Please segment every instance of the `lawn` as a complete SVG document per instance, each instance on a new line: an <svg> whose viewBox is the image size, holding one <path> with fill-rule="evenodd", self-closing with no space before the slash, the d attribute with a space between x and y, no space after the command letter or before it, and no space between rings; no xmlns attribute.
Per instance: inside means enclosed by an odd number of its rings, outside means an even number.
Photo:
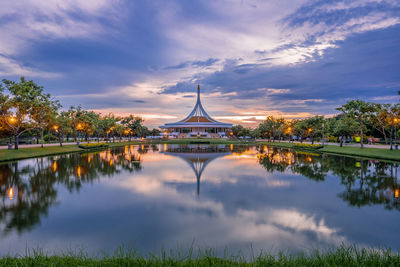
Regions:
<svg viewBox="0 0 400 267"><path fill-rule="evenodd" d="M335 154L348 155L364 157L379 159L393 160L400 161L400 150L392 150L380 148L366 148L354 147L346 146L342 147L336 146L326 146L323 148L318 150L325 153L331 153Z"/></svg>
<svg viewBox="0 0 400 267"><path fill-rule="evenodd" d="M5 161L9 161L23 159L45 156L77 152L88 151L88 149L82 149L75 145L65 145L61 147L59 146L47 146L43 148L39 147L25 148L20 148L17 150L0 149L0 162ZM130 142L124 142L108 143L108 147L114 147L123 146L129 144L138 144L143 142L137 141Z"/></svg>
<svg viewBox="0 0 400 267"><path fill-rule="evenodd" d="M11 149L13 150L1 149L0 150L0 162L3 161L9 161L13 160L30 158L44 156L67 153L83 151L84 150L80 148L79 149L77 145L67 145L69 146L64 146L62 147L58 146L54 146L42 148L38 147L28 148L20 148L17 150Z"/></svg>
<svg viewBox="0 0 400 267"><path fill-rule="evenodd" d="M342 155L349 156L362 157L376 159L389 160L400 161L400 150L391 150L383 148L369 148L365 147L361 149L360 147L346 146L341 147L333 145L326 145L320 149L315 149L315 152L322 153ZM273 143L269 142L259 142L258 144L274 146L278 147L291 148L295 149L295 143L290 143L284 142L280 143L276 142Z"/></svg>

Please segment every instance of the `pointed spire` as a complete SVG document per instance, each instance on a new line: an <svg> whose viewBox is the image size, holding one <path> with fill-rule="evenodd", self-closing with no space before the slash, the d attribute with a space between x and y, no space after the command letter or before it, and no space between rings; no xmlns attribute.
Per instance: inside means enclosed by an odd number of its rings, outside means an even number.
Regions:
<svg viewBox="0 0 400 267"><path fill-rule="evenodd" d="M198 84L197 91L198 95L197 96L197 102L200 102L200 86L199 81L198 79Z"/></svg>

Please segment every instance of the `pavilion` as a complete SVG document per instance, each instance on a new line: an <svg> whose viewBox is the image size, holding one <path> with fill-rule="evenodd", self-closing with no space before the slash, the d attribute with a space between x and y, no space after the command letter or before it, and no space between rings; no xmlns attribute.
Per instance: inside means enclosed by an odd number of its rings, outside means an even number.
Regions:
<svg viewBox="0 0 400 267"><path fill-rule="evenodd" d="M200 86L198 83L197 94L197 101L195 106L190 114L184 119L180 121L173 123L167 123L159 128L164 130L163 135L181 138L194 137L212 137L216 138L221 137L225 137L227 132L232 128L232 124L217 121L210 117L204 109L201 102L200 97Z"/></svg>
<svg viewBox="0 0 400 267"><path fill-rule="evenodd" d="M225 145L219 145L215 147L210 147L207 145L188 145L184 147L177 145L170 144L168 148L161 152L166 155L170 155L178 157L184 160L192 169L195 174L196 178L197 186L197 195L200 196L200 182L203 172L208 164L212 161L220 157L226 156L232 154L232 148L230 148Z"/></svg>

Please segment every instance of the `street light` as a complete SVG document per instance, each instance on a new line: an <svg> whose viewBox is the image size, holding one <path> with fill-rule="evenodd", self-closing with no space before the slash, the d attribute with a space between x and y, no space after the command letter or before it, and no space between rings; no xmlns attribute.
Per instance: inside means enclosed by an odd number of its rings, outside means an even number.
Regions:
<svg viewBox="0 0 400 267"><path fill-rule="evenodd" d="M17 119L14 117L9 117L8 119L9 123L13 124L17 122Z"/></svg>
<svg viewBox="0 0 400 267"><path fill-rule="evenodd" d="M395 147L396 149L397 141L397 122L400 121L396 118L394 118L394 124L395 128L394 126L395 132Z"/></svg>

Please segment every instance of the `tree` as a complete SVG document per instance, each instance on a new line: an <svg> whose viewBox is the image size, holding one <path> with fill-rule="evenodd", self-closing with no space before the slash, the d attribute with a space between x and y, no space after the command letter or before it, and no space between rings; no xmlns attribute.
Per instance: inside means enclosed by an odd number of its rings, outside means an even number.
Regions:
<svg viewBox="0 0 400 267"><path fill-rule="evenodd" d="M96 129L99 123L99 114L96 113L92 111L88 111L84 110L79 106L75 108L74 106L71 106L69 110L67 111L70 118L72 131L73 131L75 139L76 142L78 133L83 133L86 141L89 141L89 137Z"/></svg>
<svg viewBox="0 0 400 267"><path fill-rule="evenodd" d="M370 119L370 125L383 135L386 144L388 143L387 141L386 130L387 132L387 127L389 127L388 120L388 109L389 111L391 105L389 104L379 104L373 103L374 108L374 112L371 114Z"/></svg>
<svg viewBox="0 0 400 267"><path fill-rule="evenodd" d="M69 113L64 111L65 112L61 112L55 119L54 123L53 128L58 136L60 146L62 146L63 137L72 133L73 131L73 129L71 127L71 119L69 115Z"/></svg>
<svg viewBox="0 0 400 267"><path fill-rule="evenodd" d="M114 115L110 113L111 114L105 115L107 116L100 117L98 128L106 139L106 143L107 142L109 138L109 134L113 131L116 125L117 119Z"/></svg>
<svg viewBox="0 0 400 267"><path fill-rule="evenodd" d="M354 118L358 121L359 125L360 135L360 143L362 149L363 147L363 131L365 123L374 111L374 106L372 103L361 101L363 100L352 100L336 109L338 110L349 116Z"/></svg>
<svg viewBox="0 0 400 267"><path fill-rule="evenodd" d="M132 134L138 136L142 136L143 131L144 131L142 123L143 123L143 119L142 118L137 116L130 115L121 119L121 123L127 128L131 131Z"/></svg>
<svg viewBox="0 0 400 267"><path fill-rule="evenodd" d="M397 122L397 118L400 114L400 104L395 104L393 105L387 104L385 105L385 109L387 116L386 122L390 125L390 150L393 150L393 129L395 125ZM395 133L396 135L398 134L396 133Z"/></svg>
<svg viewBox="0 0 400 267"><path fill-rule="evenodd" d="M54 124L56 119L58 110L61 106L58 100L51 100L50 94L42 94L32 105L32 113L31 117L35 123L36 127L40 130L41 146L43 149L43 140L44 130L50 126L50 125Z"/></svg>
<svg viewBox="0 0 400 267"><path fill-rule="evenodd" d="M305 121L306 120L297 120L293 121L293 133L298 137L300 137L300 140L302 143L304 139L303 136L307 135L308 131L307 124Z"/></svg>
<svg viewBox="0 0 400 267"><path fill-rule="evenodd" d="M306 128L306 131L308 135L311 139L312 144L314 144L314 137L318 135L321 135L322 131L322 126L324 122L324 120L323 116L316 116L303 120L303 122L301 122L305 125L302 125L304 131Z"/></svg>
<svg viewBox="0 0 400 267"><path fill-rule="evenodd" d="M355 119L349 116L343 115L342 115L340 119L336 121L335 126L333 130L333 134L339 136L340 138L340 148L341 146L342 148L343 144L344 137L353 135L353 134L357 132L359 128L359 125Z"/></svg>
<svg viewBox="0 0 400 267"><path fill-rule="evenodd" d="M150 135L152 136L156 136L160 135L161 131L159 129L155 128L154 128L150 131Z"/></svg>
<svg viewBox="0 0 400 267"><path fill-rule="evenodd" d="M231 130L234 136L239 137L240 135L239 136L240 132L245 128L241 125L236 125L232 126Z"/></svg>
<svg viewBox="0 0 400 267"><path fill-rule="evenodd" d="M38 103L41 103L41 100L47 96L43 92L43 87L35 84L32 80L28 81L23 77L21 77L19 82L3 79L3 83L10 95L6 98L2 104L4 111L1 115L3 121L11 132L14 138L15 144L15 149L18 149L19 139L20 135L25 132L33 129L37 127L33 120Z"/></svg>

